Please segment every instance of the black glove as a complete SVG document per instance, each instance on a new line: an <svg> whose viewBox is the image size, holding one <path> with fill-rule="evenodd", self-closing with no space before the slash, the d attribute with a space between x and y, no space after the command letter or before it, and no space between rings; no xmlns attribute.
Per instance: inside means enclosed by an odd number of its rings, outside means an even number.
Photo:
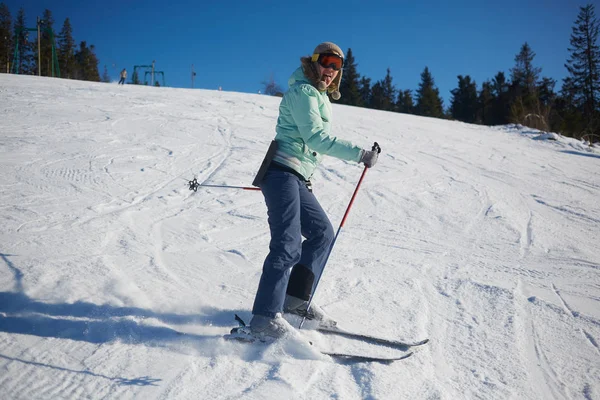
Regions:
<svg viewBox="0 0 600 400"><path fill-rule="evenodd" d="M376 163L378 159L378 151L376 150L366 150L362 149L361 152L360 163L364 163L365 166L369 168L373 167Z"/></svg>

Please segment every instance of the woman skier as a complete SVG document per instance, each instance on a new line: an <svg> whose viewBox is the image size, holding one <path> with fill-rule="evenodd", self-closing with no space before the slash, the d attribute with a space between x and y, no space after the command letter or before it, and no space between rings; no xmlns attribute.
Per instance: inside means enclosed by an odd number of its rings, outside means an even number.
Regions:
<svg viewBox="0 0 600 400"><path fill-rule="evenodd" d="M262 340L280 338L294 328L281 315L297 315L315 321L319 324L332 326L336 323L312 302L307 310L315 279L321 274L334 234L334 230L326 214L311 191L310 178L324 155L361 163L368 167L374 166L378 157L378 151L361 149L347 141L331 136L332 108L328 95L338 101L344 58L342 50L335 43L325 42L317 46L310 57L301 57L301 65L288 80L289 89L284 95L280 105L275 138L255 181L263 193L268 210L268 220L271 236L268 255L265 260L252 311L253 317L245 333Z"/></svg>

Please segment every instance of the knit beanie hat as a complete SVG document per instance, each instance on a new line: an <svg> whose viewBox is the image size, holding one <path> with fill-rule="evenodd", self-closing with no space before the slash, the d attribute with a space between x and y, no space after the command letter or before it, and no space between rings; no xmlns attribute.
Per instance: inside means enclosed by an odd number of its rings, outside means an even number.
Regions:
<svg viewBox="0 0 600 400"><path fill-rule="evenodd" d="M331 42L323 42L316 47L313 53L312 58L315 70L318 71L317 62L318 64L318 55L323 54L335 54L344 59L344 54L340 47L335 44ZM324 82L319 81L318 85L318 89L322 91L327 90L331 95L334 100L338 100L341 96L339 91L342 74L343 70L341 68L330 86L326 87Z"/></svg>

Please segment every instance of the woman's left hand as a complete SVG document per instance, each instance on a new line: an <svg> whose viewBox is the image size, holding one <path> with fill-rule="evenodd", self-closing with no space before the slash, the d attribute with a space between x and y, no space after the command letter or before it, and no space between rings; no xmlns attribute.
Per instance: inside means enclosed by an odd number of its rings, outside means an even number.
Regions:
<svg viewBox="0 0 600 400"><path fill-rule="evenodd" d="M360 162L365 164L364 165L369 168L373 167L376 163L378 159L378 151L376 150L366 150L362 149L361 155Z"/></svg>

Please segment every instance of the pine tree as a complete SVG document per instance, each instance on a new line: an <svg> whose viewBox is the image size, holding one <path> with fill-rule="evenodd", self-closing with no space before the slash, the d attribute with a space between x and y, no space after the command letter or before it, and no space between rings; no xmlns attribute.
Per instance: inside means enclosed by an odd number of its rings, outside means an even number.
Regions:
<svg viewBox="0 0 600 400"><path fill-rule="evenodd" d="M371 78L363 77L362 77L360 81L359 90L361 100L363 107L368 107L371 105L369 105L371 97Z"/></svg>
<svg viewBox="0 0 600 400"><path fill-rule="evenodd" d="M79 48L75 51L74 56L75 63L74 74L74 79L79 80L85 80L85 72L87 60L87 55L88 51L87 44L84 40L79 44Z"/></svg>
<svg viewBox="0 0 600 400"><path fill-rule="evenodd" d="M94 44L88 47L86 41L81 41L79 50L75 54L76 65L77 63L76 79L82 80L100 82L100 76L98 70L98 60L94 51Z"/></svg>
<svg viewBox="0 0 600 400"><path fill-rule="evenodd" d="M539 102L541 107L547 114L545 117L547 121L549 130L557 132L560 131L560 116L557 110L557 103L559 98L554 90L556 84L556 80L544 76L540 81L537 88Z"/></svg>
<svg viewBox="0 0 600 400"><path fill-rule="evenodd" d="M556 99L556 92L555 94L554 89L556 82L553 78L543 77L539 82L536 90L538 94L538 98L541 104L545 106L551 107Z"/></svg>
<svg viewBox="0 0 600 400"><path fill-rule="evenodd" d="M553 115L552 126L554 127L558 127L557 130L567 135L579 138L586 127L586 122L584 121L583 112L577 107L576 94L577 92L571 78L568 77L564 79L561 91L561 95L557 98L554 108L557 114Z"/></svg>
<svg viewBox="0 0 600 400"><path fill-rule="evenodd" d="M536 88L542 68L534 67L533 60L536 55L526 41L522 46L519 53L515 57L515 66L511 70L511 81L516 90L516 97L520 96L526 98L536 93Z"/></svg>
<svg viewBox="0 0 600 400"><path fill-rule="evenodd" d="M482 84L482 88L478 95L477 101L478 105L477 110L477 123L487 125L493 125L493 113L494 97L493 92L492 85L490 81L486 81Z"/></svg>
<svg viewBox="0 0 600 400"><path fill-rule="evenodd" d="M367 105L371 108L382 110L384 109L384 90L381 81L377 81L372 87L371 90L371 94L370 98Z"/></svg>
<svg viewBox="0 0 600 400"><path fill-rule="evenodd" d="M338 103L356 106L362 106L363 103L360 91L360 76L357 71L357 66L351 48L349 48L346 54L344 65L342 80L340 84L340 91L341 97Z"/></svg>
<svg viewBox="0 0 600 400"><path fill-rule="evenodd" d="M75 42L72 35L72 29L69 18L66 18L58 38L58 55L61 77L71 79L75 79L76 72L75 51Z"/></svg>
<svg viewBox="0 0 600 400"><path fill-rule="evenodd" d="M111 80L109 75L107 66L105 64L104 67L102 78L101 81L105 83L110 83Z"/></svg>
<svg viewBox="0 0 600 400"><path fill-rule="evenodd" d="M434 80L427 66L421 74L421 81L419 85L419 89L417 91L417 97L416 114L419 115L440 118L444 118L443 101L439 94L439 89L435 85Z"/></svg>
<svg viewBox="0 0 600 400"><path fill-rule="evenodd" d="M138 73L137 69L134 68L134 71L132 75L131 74L131 79L130 83L136 85L141 85L142 83L139 77L139 73Z"/></svg>
<svg viewBox="0 0 600 400"><path fill-rule="evenodd" d="M478 104L476 83L471 81L471 77L467 75L466 78L459 74L458 79L458 88L452 90L451 92L452 96L450 110L451 117L457 120L469 123L475 123L477 116L477 104Z"/></svg>
<svg viewBox="0 0 600 400"><path fill-rule="evenodd" d="M98 67L99 61L95 53L95 45L90 45L88 49L86 66L85 69L85 79L91 81L100 82L100 76Z"/></svg>
<svg viewBox="0 0 600 400"><path fill-rule="evenodd" d="M414 114L415 108L412 94L412 90L403 90L405 91L400 90L398 94L398 98L397 100L395 109L397 112L409 114Z"/></svg>
<svg viewBox="0 0 600 400"><path fill-rule="evenodd" d="M14 66L16 71L20 74L37 74L34 63L34 55L33 51L34 43L29 41L29 31L25 30L28 28L26 24L25 12L23 8L18 11L15 25L16 39L18 43L17 61L17 65Z"/></svg>
<svg viewBox="0 0 600 400"><path fill-rule="evenodd" d="M563 91L565 97L571 97L571 103L582 115L585 125L584 130L591 134L600 130L600 50L598 45L599 23L595 16L593 4L589 4L584 7L580 7L580 12L574 26L570 41L571 47L569 48L570 56L565 66L569 73L563 84Z"/></svg>
<svg viewBox="0 0 600 400"><path fill-rule="evenodd" d="M10 73L10 67L12 63L12 59L14 50L12 23L12 18L8 6L4 3L0 3L0 73Z"/></svg>
<svg viewBox="0 0 600 400"><path fill-rule="evenodd" d="M100 76L98 67L99 61L96 55L95 49L95 45L90 45L89 49L88 76L88 80L98 82L100 82Z"/></svg>
<svg viewBox="0 0 600 400"><path fill-rule="evenodd" d="M492 110L492 114L489 120L489 125L503 125L509 123L510 109L510 84L507 80L504 72L500 71L495 76L492 81L491 87L493 99Z"/></svg>
<svg viewBox="0 0 600 400"><path fill-rule="evenodd" d="M525 43L515 58L515 66L511 71L511 96L510 117L512 122L525 125L534 128L545 130L549 130L549 124L548 117L550 113L550 106L545 106L540 102L539 95L540 74L542 69L533 65L533 61L535 54L529 45Z"/></svg>
<svg viewBox="0 0 600 400"><path fill-rule="evenodd" d="M385 78L381 81L383 92L383 110L390 111L395 111L395 105L396 95L397 91L393 84L393 78L392 78L390 69L388 66Z"/></svg>
<svg viewBox="0 0 600 400"><path fill-rule="evenodd" d="M395 111L395 102L396 90L392 82L393 79L389 68L387 68L386 78L377 82L373 86L371 90L371 98L369 104L371 108L388 111Z"/></svg>
<svg viewBox="0 0 600 400"><path fill-rule="evenodd" d="M50 10L46 9L43 14L41 29L41 41L40 45L41 51L41 76L52 76L52 65L53 61L52 54L52 48L53 40L51 33L48 31L53 31L54 20L52 14ZM55 70L55 75L57 72ZM36 63L37 65L37 58Z"/></svg>

